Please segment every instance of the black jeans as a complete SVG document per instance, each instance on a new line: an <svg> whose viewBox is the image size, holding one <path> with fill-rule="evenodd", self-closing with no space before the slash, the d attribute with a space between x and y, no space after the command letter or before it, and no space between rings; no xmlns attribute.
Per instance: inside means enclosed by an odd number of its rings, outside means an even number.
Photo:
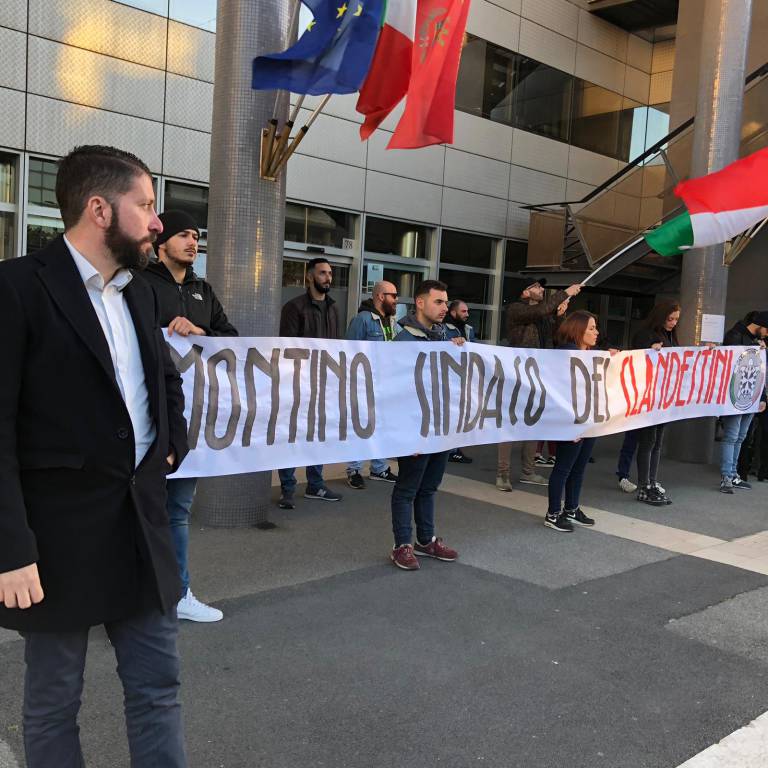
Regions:
<svg viewBox="0 0 768 768"><path fill-rule="evenodd" d="M579 507L580 493L587 464L592 453L596 438L585 438L578 442L568 441L557 442L556 457L556 463L550 475L548 486L548 515L557 516L561 510L561 502L565 490L565 511L573 511Z"/></svg>
<svg viewBox="0 0 768 768"><path fill-rule="evenodd" d="M638 432L637 464L638 472L638 485L642 488L654 484L657 480L665 428L664 423L639 429Z"/></svg>
<svg viewBox="0 0 768 768"><path fill-rule="evenodd" d="M442 480L447 465L448 451L432 454L423 454L398 458L398 479L394 485L391 502L393 532L396 547L412 543L412 517L415 518L417 537L418 541L423 544L429 543L434 535L434 496Z"/></svg>

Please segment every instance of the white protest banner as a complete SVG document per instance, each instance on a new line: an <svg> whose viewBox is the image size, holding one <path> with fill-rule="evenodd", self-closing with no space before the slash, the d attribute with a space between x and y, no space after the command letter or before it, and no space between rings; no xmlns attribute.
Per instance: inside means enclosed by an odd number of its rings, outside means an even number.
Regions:
<svg viewBox="0 0 768 768"><path fill-rule="evenodd" d="M441 451L471 445L521 440L571 440L579 437L604 435L677 419L756 412L765 384L765 353L757 347L677 348L617 353L520 349L468 343L461 348L447 342L356 342L287 338L171 337L171 354L183 378L191 451L175 477L201 477Z"/></svg>

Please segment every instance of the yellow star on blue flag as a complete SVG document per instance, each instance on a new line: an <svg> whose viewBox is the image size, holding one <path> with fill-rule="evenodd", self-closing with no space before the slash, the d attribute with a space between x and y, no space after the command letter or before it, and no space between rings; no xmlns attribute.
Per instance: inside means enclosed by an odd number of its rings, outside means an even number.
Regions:
<svg viewBox="0 0 768 768"><path fill-rule="evenodd" d="M354 0L306 0L305 4L314 16L306 31L293 46L282 52L267 54L253 60L252 87L258 90L271 90L284 89L296 93L315 95L357 92L369 70L380 30L385 0Z"/></svg>

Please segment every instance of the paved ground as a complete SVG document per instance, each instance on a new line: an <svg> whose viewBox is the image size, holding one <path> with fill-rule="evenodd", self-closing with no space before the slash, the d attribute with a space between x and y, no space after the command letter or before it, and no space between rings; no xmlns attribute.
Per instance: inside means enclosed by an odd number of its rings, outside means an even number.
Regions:
<svg viewBox="0 0 768 768"><path fill-rule="evenodd" d="M617 490L612 473L616 440L604 440L596 464L589 467L583 502L597 510L598 528L560 535L542 527L543 490L526 486L514 494L500 494L490 485L494 472L493 448L473 448L474 465L452 466L439 502L439 533L462 552L459 564L425 562L419 573L398 572L385 559L390 545L387 485L372 482L365 492L348 491L340 505L303 501L293 512L275 512L276 531L192 531L193 589L225 610L225 620L217 625L183 625L184 701L191 767L372 768L407 765L510 768L674 768L768 710L768 552L762 532L768 530L768 482L733 498L717 494L714 469L669 463L663 480L676 504L661 510L643 506ZM128 764L114 659L101 630L93 631L81 724L88 765L109 768ZM19 711L23 668L21 643L11 633L0 633L0 768L21 764Z"/></svg>

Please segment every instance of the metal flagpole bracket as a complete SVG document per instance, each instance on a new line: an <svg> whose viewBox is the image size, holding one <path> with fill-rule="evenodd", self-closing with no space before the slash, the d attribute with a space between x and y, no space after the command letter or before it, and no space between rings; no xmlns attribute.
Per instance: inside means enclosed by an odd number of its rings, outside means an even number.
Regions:
<svg viewBox="0 0 768 768"><path fill-rule="evenodd" d="M313 111L307 121L293 137L291 134L294 124L304 100L304 95L300 97L293 109L289 119L278 133L276 120L272 118L266 128L261 131L260 176L265 181L277 181L281 170L298 147L317 118L331 98L331 94L327 94Z"/></svg>
<svg viewBox="0 0 768 768"><path fill-rule="evenodd" d="M737 257L742 253L752 240L762 229L768 221L767 217L760 222L745 232L735 237L730 241L725 244L723 259L724 266L730 266Z"/></svg>

